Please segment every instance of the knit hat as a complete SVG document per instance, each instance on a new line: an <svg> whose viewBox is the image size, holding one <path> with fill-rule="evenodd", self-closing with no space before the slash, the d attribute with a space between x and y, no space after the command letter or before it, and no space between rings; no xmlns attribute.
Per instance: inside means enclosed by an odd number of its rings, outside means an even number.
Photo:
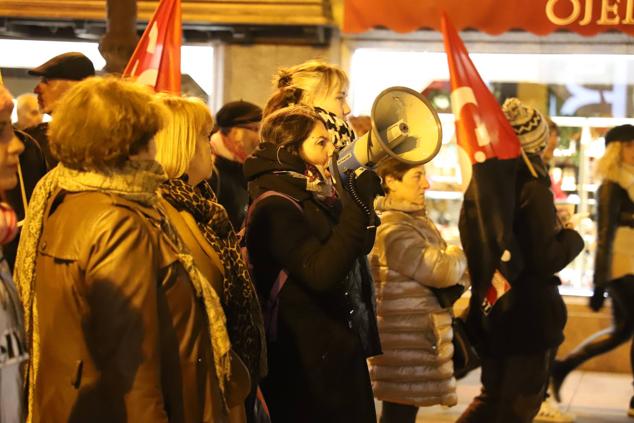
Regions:
<svg viewBox="0 0 634 423"><path fill-rule="evenodd" d="M240 100L225 104L216 114L216 125L220 128L229 128L247 124L260 122L262 118L262 109L258 106L252 103Z"/></svg>
<svg viewBox="0 0 634 423"><path fill-rule="evenodd" d="M606 133L604 138L606 147L610 142L619 142L630 141L634 140L634 126L627 124L622 125L618 126L612 128Z"/></svg>
<svg viewBox="0 0 634 423"><path fill-rule="evenodd" d="M503 104L502 109L506 117L520 141L522 149L527 153L539 153L544 149L547 143L549 135L549 129L546 121L539 111L521 102L516 98L508 98Z"/></svg>

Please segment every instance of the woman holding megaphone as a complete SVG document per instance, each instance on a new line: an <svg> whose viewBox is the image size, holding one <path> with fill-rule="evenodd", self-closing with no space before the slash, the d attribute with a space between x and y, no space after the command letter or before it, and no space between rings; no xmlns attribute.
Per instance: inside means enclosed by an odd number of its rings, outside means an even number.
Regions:
<svg viewBox="0 0 634 423"><path fill-rule="evenodd" d="M367 212L377 192L378 178L373 172L363 172L358 178L351 176L357 197L365 204L361 208L338 183L336 192L322 175L336 149L319 114L312 107L292 106L273 111L263 120L261 131L261 144L254 154L245 161L244 170L253 202L246 218L246 244L257 290L262 302L268 341L269 374L260 384L274 422L376 422L376 417L366 358L380 353L372 294L372 281L365 256L371 250L374 240L374 232Z"/></svg>

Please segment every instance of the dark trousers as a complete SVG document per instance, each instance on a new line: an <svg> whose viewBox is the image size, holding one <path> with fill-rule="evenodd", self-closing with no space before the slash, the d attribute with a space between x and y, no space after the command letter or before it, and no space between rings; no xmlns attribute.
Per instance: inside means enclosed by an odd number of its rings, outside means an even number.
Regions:
<svg viewBox="0 0 634 423"><path fill-rule="evenodd" d="M589 359L609 351L628 341L634 333L634 275L628 275L622 278L612 281L607 285L607 290L612 300L613 323L612 327L605 329L594 334L584 341L571 353L563 360L555 363L553 370L553 375L558 376L562 379L570 372ZM630 358L631 368L634 374L634 343L630 350Z"/></svg>
<svg viewBox="0 0 634 423"><path fill-rule="evenodd" d="M380 423L415 423L418 410L417 406L382 401L382 411L380 419Z"/></svg>
<svg viewBox="0 0 634 423"><path fill-rule="evenodd" d="M518 355L500 358L482 357L482 372L481 377L482 387L480 395L474 398L470 405L456 422L461 423L530 423L538 412L546 391L549 372L554 350L550 349L543 352L526 355Z"/></svg>

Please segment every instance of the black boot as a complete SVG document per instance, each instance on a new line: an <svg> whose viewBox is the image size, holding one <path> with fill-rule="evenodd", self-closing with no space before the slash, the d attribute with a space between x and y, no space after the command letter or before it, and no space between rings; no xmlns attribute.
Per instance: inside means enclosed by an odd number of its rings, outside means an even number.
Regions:
<svg viewBox="0 0 634 423"><path fill-rule="evenodd" d="M569 373L574 367L569 365L567 361L554 360L551 370L550 375L550 384L551 392L554 398L557 402L561 402L560 391L562 385L566 377Z"/></svg>

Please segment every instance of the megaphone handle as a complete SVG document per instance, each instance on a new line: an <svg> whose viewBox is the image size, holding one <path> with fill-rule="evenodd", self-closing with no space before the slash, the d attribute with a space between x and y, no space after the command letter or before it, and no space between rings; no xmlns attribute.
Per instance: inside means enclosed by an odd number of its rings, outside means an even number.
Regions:
<svg viewBox="0 0 634 423"><path fill-rule="evenodd" d="M356 170L356 171L351 173L347 179L347 183L346 190L351 196L356 205L360 207L369 218L367 229L376 229L376 215L370 207L363 202L358 193L354 184L354 182L360 174L367 170L361 167Z"/></svg>

